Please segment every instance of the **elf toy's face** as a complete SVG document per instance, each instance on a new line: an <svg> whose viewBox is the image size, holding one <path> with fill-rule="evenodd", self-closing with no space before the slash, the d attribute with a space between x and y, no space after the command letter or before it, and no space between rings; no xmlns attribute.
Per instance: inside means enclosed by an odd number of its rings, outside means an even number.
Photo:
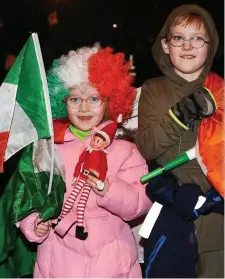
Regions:
<svg viewBox="0 0 225 279"><path fill-rule="evenodd" d="M82 89L78 88L73 88L70 90L70 94L67 98L66 103L67 101L67 113L70 120L73 125L77 128L83 131L88 131L97 126L101 123L104 117L106 109L107 101L102 99L96 89L87 85L82 87Z"/></svg>
<svg viewBox="0 0 225 279"><path fill-rule="evenodd" d="M97 148L97 150L99 149L103 149L107 147L108 145L108 143L106 142L107 141L98 136L94 136L92 139L90 144L92 148L96 150Z"/></svg>

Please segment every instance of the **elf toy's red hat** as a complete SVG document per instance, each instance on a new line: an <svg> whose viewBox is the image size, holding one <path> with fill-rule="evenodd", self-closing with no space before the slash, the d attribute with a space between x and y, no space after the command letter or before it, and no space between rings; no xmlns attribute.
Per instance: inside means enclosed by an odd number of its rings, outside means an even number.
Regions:
<svg viewBox="0 0 225 279"><path fill-rule="evenodd" d="M100 130L96 130L97 133L102 135L106 140L109 146L111 144L115 136L117 130L118 124L122 122L122 115L120 114L117 119L117 121L114 121L104 127Z"/></svg>

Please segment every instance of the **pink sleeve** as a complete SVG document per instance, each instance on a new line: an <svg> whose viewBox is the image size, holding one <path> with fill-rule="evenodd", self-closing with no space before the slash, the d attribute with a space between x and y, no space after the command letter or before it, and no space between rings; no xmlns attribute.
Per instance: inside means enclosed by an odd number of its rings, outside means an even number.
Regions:
<svg viewBox="0 0 225 279"><path fill-rule="evenodd" d="M47 235L43 237L39 237L35 235L34 230L34 225L35 221L39 216L39 214L38 213L35 213L31 214L19 222L18 222L20 230L21 230L24 235L27 239L28 241L33 242L40 243L44 241L47 238L48 234Z"/></svg>
<svg viewBox="0 0 225 279"><path fill-rule="evenodd" d="M140 177L148 172L148 168L145 161L142 157L138 151L136 147L134 147L131 155L125 162L121 167L120 170L116 176L111 176L107 177L109 184L109 188L107 192L104 197L98 196L97 201L99 206L103 207L109 211L125 220L131 220L148 212L152 204L148 197L146 196L145 191L145 186L140 183Z"/></svg>

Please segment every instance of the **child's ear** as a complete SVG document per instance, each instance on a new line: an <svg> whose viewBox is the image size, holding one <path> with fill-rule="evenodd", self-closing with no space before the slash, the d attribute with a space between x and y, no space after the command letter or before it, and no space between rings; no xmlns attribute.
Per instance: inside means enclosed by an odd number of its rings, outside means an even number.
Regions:
<svg viewBox="0 0 225 279"><path fill-rule="evenodd" d="M169 45L166 39L167 38L162 38L161 40L161 44L164 52L165 54L169 54Z"/></svg>

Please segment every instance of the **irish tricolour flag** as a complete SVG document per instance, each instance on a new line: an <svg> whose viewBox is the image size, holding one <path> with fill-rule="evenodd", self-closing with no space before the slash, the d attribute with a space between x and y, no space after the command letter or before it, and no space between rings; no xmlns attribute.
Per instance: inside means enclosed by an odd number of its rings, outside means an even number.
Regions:
<svg viewBox="0 0 225 279"><path fill-rule="evenodd" d="M51 111L46 76L41 53L40 46L37 34L32 34L21 51L0 88L0 172L3 172L3 166L4 162L21 149L33 142L34 142L40 139L51 137L53 133Z"/></svg>
<svg viewBox="0 0 225 279"><path fill-rule="evenodd" d="M32 274L36 255L34 247L27 244L16 225L19 226L19 221L33 213L38 213L43 220L54 219L59 215L62 207L65 189L65 171L57 147L54 142L50 104L46 77L38 38L36 34L32 34L22 50L14 64L0 88L0 171L3 171L3 163L14 154L24 147L24 149L17 167L5 188L1 190L2 194L0 197L0 274L5 278L20 278L25 275Z"/></svg>

